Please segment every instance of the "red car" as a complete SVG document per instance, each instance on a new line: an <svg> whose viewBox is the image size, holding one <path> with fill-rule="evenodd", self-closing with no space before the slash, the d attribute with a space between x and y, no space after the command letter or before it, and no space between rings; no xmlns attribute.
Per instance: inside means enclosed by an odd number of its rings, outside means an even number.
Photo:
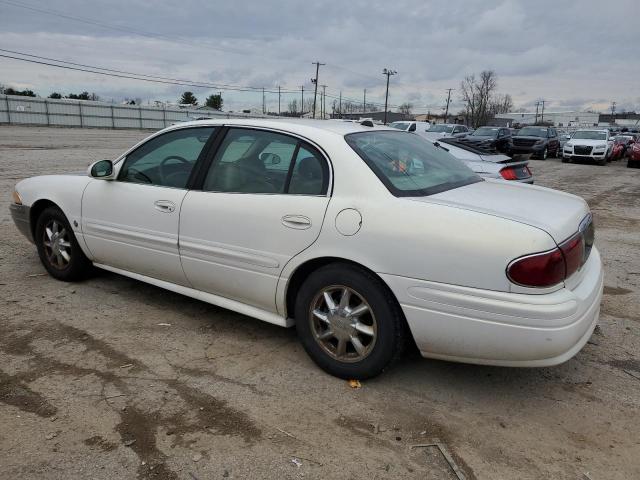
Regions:
<svg viewBox="0 0 640 480"><path fill-rule="evenodd" d="M616 160L624 158L629 150L632 143L637 140L636 136L632 134L623 133L623 134L618 135L613 138L613 145L610 160Z"/></svg>
<svg viewBox="0 0 640 480"><path fill-rule="evenodd" d="M640 142L637 140L632 141L627 150L628 159L627 162L627 167L632 168L640 168Z"/></svg>

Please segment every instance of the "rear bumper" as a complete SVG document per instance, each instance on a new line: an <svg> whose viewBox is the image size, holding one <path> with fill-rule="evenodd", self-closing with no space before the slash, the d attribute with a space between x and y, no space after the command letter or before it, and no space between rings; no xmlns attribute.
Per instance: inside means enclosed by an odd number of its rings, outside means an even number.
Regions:
<svg viewBox="0 0 640 480"><path fill-rule="evenodd" d="M15 224L18 229L29 241L33 243L33 239L30 222L30 206L20 205L12 203L9 208L11 216Z"/></svg>
<svg viewBox="0 0 640 480"><path fill-rule="evenodd" d="M599 252L594 248L585 266L580 283L574 289L562 288L554 293L534 295L489 291L448 285L389 275L382 275L398 298L416 343L423 356L467 363L521 367L538 367L560 364L574 356L588 341L598 320L603 284L603 272Z"/></svg>

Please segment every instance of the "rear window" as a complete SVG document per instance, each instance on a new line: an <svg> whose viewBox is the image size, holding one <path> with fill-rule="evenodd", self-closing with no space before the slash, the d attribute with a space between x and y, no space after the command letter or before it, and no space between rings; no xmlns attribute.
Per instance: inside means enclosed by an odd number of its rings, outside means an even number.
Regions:
<svg viewBox="0 0 640 480"><path fill-rule="evenodd" d="M464 164L444 150L413 134L403 132L386 131L356 132L345 136L347 142L374 172L394 196L426 196L478 182L483 180Z"/></svg>

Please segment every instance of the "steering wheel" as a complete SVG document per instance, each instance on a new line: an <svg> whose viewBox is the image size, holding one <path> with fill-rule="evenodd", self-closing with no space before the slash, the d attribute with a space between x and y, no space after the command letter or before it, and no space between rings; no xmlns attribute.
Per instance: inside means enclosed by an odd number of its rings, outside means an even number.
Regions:
<svg viewBox="0 0 640 480"><path fill-rule="evenodd" d="M153 182L150 177L147 176L147 175L140 171L132 167L128 167L127 177L129 177L130 176L137 179L137 178L141 179L146 183L152 184Z"/></svg>
<svg viewBox="0 0 640 480"><path fill-rule="evenodd" d="M190 162L184 158L180 156L175 155L171 155L163 159L159 165L159 174L161 179L165 184L167 177L173 175L177 173L183 173L181 172L174 172L168 175L165 175L165 165L171 160L177 160L185 164L190 164Z"/></svg>

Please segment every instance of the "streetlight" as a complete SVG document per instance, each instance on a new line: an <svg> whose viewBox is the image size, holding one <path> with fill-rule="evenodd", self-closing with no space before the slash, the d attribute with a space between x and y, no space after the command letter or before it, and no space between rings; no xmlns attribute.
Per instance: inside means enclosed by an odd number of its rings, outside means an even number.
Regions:
<svg viewBox="0 0 640 480"><path fill-rule="evenodd" d="M384 68L382 73L387 76L386 85L385 105L384 118L384 123L386 126L387 122L387 107L388 103L389 83L389 77L392 75L396 75L397 71L385 68Z"/></svg>

